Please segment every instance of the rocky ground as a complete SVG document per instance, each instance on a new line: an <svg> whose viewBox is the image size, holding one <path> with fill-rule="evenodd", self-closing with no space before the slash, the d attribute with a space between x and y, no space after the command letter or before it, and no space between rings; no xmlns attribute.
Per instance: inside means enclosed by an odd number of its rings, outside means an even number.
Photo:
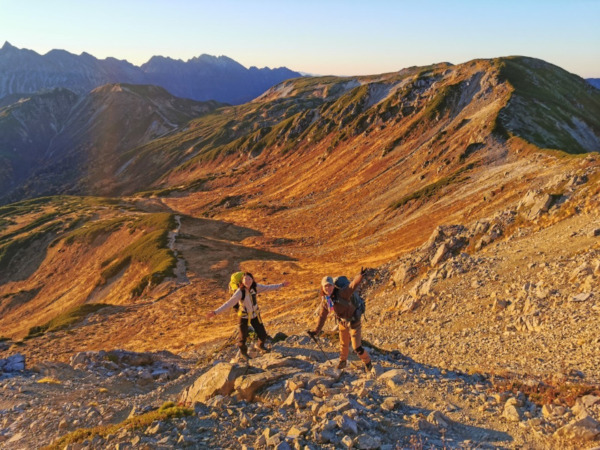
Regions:
<svg viewBox="0 0 600 450"><path fill-rule="evenodd" d="M386 348L396 348L420 361L440 367L502 374L508 372L543 378L574 378L596 384L600 383L600 339L597 330L600 313L600 220L594 215L572 217L548 228L538 230L524 229L475 253L468 253L461 250L442 261L434 262L424 274L405 284L404 289L384 289L377 293L376 282L371 289L372 321L369 328L375 343ZM457 229L445 229L447 234L424 245L421 253L436 256L447 241L457 240ZM392 284L402 284L410 270L410 263L403 262L399 267L387 269L391 276L380 275L381 279L393 278Z"/></svg>
<svg viewBox="0 0 600 450"><path fill-rule="evenodd" d="M446 369L417 362L398 351L384 352L369 348L375 362L373 371L366 373L354 354L348 369L336 370L337 351L336 342L322 337L323 353L307 336L293 335L272 345L272 351L264 356L254 352L248 365L235 362L235 349L230 345L213 354L205 366L195 367L196 360L180 358L167 353L89 352L74 355L70 364L49 364L3 374L0 384L2 418L0 436L3 448L35 448L54 443L60 448L76 449L85 448L347 448L593 448L593 440L600 432L600 395L584 395L571 407L552 405L540 407L521 392L509 392L498 388L488 376ZM178 403L180 413L169 417L152 419L167 401ZM75 429L95 427L94 431L75 439ZM74 442L57 440L62 436L70 436Z"/></svg>

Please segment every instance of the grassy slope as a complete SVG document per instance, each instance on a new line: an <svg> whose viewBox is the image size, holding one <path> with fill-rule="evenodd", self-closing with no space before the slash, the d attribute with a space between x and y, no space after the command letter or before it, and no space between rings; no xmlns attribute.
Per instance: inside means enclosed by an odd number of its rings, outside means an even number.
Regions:
<svg viewBox="0 0 600 450"><path fill-rule="evenodd" d="M167 234L175 225L173 215L166 213L144 213L121 202L109 199L66 197L23 202L3 207L0 214L10 216L14 224L0 232L0 265L3 269L4 284L0 286L0 308L7 331L11 322L21 330L32 320L31 326L41 325L69 308L74 308L82 304L94 290L117 278L124 281L115 285L116 293L125 299L141 295L147 287L157 285L166 277L173 276L176 258L167 246ZM21 326L17 319L32 305L36 305ZM16 299L23 298L22 292L34 292L33 296L24 304ZM52 274L52 283L43 282L45 274ZM40 260L40 244L44 251ZM31 275L23 277L23 272Z"/></svg>
<svg viewBox="0 0 600 450"><path fill-rule="evenodd" d="M600 134L600 91L591 88L586 81L555 66L541 61L523 57L504 58L500 62L500 78L511 84L515 90L510 106L502 113L504 125L510 132L542 148L552 148L575 154L584 153L593 149L598 150L598 146L584 146L573 136L577 127L573 120L583 122L596 136L597 141Z"/></svg>

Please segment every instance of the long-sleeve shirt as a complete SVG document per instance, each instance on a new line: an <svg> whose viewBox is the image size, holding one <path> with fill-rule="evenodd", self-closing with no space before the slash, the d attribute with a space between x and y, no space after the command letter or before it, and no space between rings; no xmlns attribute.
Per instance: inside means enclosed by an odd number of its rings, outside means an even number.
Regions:
<svg viewBox="0 0 600 450"><path fill-rule="evenodd" d="M358 274L348 286L335 294L337 299L343 300L343 302L334 302L332 309L328 304L326 297L322 295L321 300L322 298L319 314L315 331L318 334L322 329L325 323L330 310L333 309L333 311L339 319L347 321L351 320L355 310L356 309L350 300L354 292L363 278L361 274Z"/></svg>
<svg viewBox="0 0 600 450"><path fill-rule="evenodd" d="M259 310L258 305L255 306L252 301L252 296L248 289L244 295L243 306L244 310L248 313L249 318L256 318ZM241 300L242 296L242 291L241 288L234 292L230 299L213 312L219 314L228 310ZM279 284L269 285L256 284L256 294L275 290L283 287L283 283Z"/></svg>

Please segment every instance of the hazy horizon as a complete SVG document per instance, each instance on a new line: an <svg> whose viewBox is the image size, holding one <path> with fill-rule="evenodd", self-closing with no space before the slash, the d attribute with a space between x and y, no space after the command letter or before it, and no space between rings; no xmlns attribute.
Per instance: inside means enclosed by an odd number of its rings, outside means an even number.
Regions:
<svg viewBox="0 0 600 450"><path fill-rule="evenodd" d="M203 54L230 57L246 67L286 67L299 72L323 75L362 75L394 72L406 67L446 62L458 64L474 59L521 55L542 59L585 78L600 77L600 33L596 18L600 16L600 2L591 0L561 1L493 1L484 3L466 0L453 5L438 0L415 3L378 0L365 5L361 2L334 0L322 3L313 0L281 3L270 0L247 2L228 0L215 4L203 1L190 3L180 0L169 2L131 0L118 2L109 0L100 4L80 3L64 0L53 2L0 0L0 41L43 54L54 49L62 49L74 54L88 53L99 59L113 57L140 66L154 56L162 56L185 61Z"/></svg>

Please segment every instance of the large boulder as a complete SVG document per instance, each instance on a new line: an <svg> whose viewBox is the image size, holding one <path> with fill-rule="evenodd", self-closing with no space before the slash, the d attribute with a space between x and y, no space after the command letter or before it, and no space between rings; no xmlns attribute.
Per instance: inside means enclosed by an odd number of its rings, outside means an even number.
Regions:
<svg viewBox="0 0 600 450"><path fill-rule="evenodd" d="M433 267L437 265L441 262L446 259L449 253L449 249L447 244L443 242L443 244L439 246L436 252L432 258L430 262L431 266Z"/></svg>
<svg viewBox="0 0 600 450"><path fill-rule="evenodd" d="M0 372L10 373L15 372L20 372L25 370L25 356L21 354L17 353L17 354L11 356L5 359L0 359Z"/></svg>
<svg viewBox="0 0 600 450"><path fill-rule="evenodd" d="M445 242L450 242L451 238L455 238L450 246L453 250L456 247L459 241L459 236L467 231L469 231L462 225L439 225L432 233L428 241L420 249L433 255L440 243Z"/></svg>
<svg viewBox="0 0 600 450"><path fill-rule="evenodd" d="M281 369L246 375L243 375L236 379L234 383L234 389L237 396L241 399L249 401L253 400L256 392L264 387L274 383L280 379L288 376L298 371L292 368L283 368Z"/></svg>
<svg viewBox="0 0 600 450"><path fill-rule="evenodd" d="M392 276L392 279L397 287L402 287L404 286L417 277L418 271L417 267L410 263L406 263L405 265L401 265L394 273Z"/></svg>
<svg viewBox="0 0 600 450"><path fill-rule="evenodd" d="M600 436L600 423L593 418L589 416L582 419L576 420L560 428L554 433L556 437L561 437L570 440L590 441L595 439Z"/></svg>
<svg viewBox="0 0 600 450"><path fill-rule="evenodd" d="M529 207L529 211L527 216L530 220L534 220L542 215L548 211L554 202L555 199L552 195L541 192L529 192L525 198L521 201L520 206Z"/></svg>
<svg viewBox="0 0 600 450"><path fill-rule="evenodd" d="M216 395L228 395L232 393L234 389L236 379L246 373L248 367L227 363L219 363L201 376L190 386L181 393L178 400L185 404L192 404L195 402L205 402L212 397Z"/></svg>
<svg viewBox="0 0 600 450"><path fill-rule="evenodd" d="M403 388L407 380L407 374L405 370L399 369L393 369L385 372L378 377L379 381L386 384L391 390Z"/></svg>
<svg viewBox="0 0 600 450"><path fill-rule="evenodd" d="M280 354L276 352L273 352L261 357L253 359L253 366L256 366L268 371L281 368L294 368L305 371L310 371L314 366L308 361L293 357L284 357Z"/></svg>

